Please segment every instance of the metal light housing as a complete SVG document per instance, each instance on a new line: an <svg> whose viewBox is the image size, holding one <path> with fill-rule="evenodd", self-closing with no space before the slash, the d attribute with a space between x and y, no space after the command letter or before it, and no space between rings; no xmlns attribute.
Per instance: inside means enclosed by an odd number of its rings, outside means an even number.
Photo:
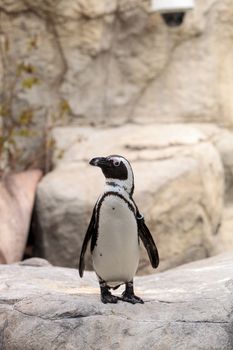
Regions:
<svg viewBox="0 0 233 350"><path fill-rule="evenodd" d="M168 13L181 12L186 12L194 8L194 0L152 0L151 7L152 12Z"/></svg>
<svg viewBox="0 0 233 350"><path fill-rule="evenodd" d="M186 12L194 8L194 0L152 0L151 7L151 11L154 12L159 12L161 15L165 23L170 27L175 27L180 26L183 22Z"/></svg>

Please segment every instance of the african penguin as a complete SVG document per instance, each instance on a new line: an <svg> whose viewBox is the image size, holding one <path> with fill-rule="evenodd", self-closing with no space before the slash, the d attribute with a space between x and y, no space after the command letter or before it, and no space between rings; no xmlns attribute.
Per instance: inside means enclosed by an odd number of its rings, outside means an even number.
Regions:
<svg viewBox="0 0 233 350"><path fill-rule="evenodd" d="M139 260L139 238L141 239L148 253L152 267L155 268L159 265L159 258L157 249L152 237L132 197L134 190L134 175L130 164L124 157L117 155L113 155L106 157L98 157L91 159L90 164L94 166L100 167L106 179L104 191L95 204L92 215L82 246L79 264L79 273L82 278L85 266L84 258L89 240L91 239L91 251L93 262L93 266L99 280L101 296L102 303L116 303L120 300L132 303L143 303L143 300L134 294L133 279L137 271ZM115 289L125 283L125 290L120 298L111 294L110 289Z"/></svg>

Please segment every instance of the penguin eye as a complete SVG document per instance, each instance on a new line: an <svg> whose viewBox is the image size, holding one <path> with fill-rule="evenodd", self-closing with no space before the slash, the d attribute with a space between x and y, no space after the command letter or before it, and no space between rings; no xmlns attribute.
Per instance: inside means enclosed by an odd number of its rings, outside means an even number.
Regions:
<svg viewBox="0 0 233 350"><path fill-rule="evenodd" d="M114 160L113 163L114 166L117 167L120 165L120 161L116 160Z"/></svg>

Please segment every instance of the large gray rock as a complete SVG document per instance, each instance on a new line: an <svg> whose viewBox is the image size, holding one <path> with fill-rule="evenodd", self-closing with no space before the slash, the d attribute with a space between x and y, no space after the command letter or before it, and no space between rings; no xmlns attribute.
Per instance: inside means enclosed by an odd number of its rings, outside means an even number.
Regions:
<svg viewBox="0 0 233 350"><path fill-rule="evenodd" d="M98 130L91 128L59 128L54 130L54 138L56 142L56 152L54 156L54 162L55 170L45 176L38 189L36 205L37 223L37 253L44 257L56 265L69 266L77 266L82 242L94 204L98 196L103 190L104 178L99 169L88 166L88 159L97 155L119 154L123 155L131 161L135 175L135 199L140 209L144 214L147 222L158 246L161 260L160 268L161 270L213 254L216 241L216 235L221 219L223 200L223 170L219 155L213 145L207 141L207 137L197 129L187 125L163 125L154 124L147 126L127 125L117 128ZM152 272L146 252L142 249L139 273ZM89 256L87 256L88 263L86 268L91 268Z"/></svg>
<svg viewBox="0 0 233 350"><path fill-rule="evenodd" d="M147 121L213 121L233 125L233 102L229 96L232 90L233 73L232 64L233 49L232 36L233 11L230 0L212 1L195 0L195 10L188 13L182 26L177 28L168 28L158 13L151 13L150 0L103 0L59 0L22 1L0 0L2 15L1 21L2 47L0 62L1 88L5 95L11 91L12 112L15 118L19 118L25 110L33 111L33 117L44 126L45 122L43 117L47 114L54 115L51 110L56 110L56 118L61 120L65 110L71 109L71 114L75 120L87 124L91 122L97 123L118 124L131 120L143 123Z"/></svg>
<svg viewBox="0 0 233 350"><path fill-rule="evenodd" d="M111 349L140 350L144 349L163 350L167 349L180 350L194 349L199 350L232 350L233 344L232 334L233 320L232 316L233 302L232 296L233 288L233 260L232 255L228 254L189 264L164 273L136 278L135 285L136 291L145 301L144 305L133 305L121 302L115 305L105 304L100 303L97 279L93 273L85 273L84 278L80 279L76 270L64 268L47 267L11 266L0 266L0 348L6 350L42 350L47 349L56 350Z"/></svg>

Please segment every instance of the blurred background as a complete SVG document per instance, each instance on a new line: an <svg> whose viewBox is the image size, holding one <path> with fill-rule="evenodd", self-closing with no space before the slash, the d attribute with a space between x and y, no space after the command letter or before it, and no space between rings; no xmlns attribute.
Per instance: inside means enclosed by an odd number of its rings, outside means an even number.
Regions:
<svg viewBox="0 0 233 350"><path fill-rule="evenodd" d="M1 87L0 122L0 263L10 263L31 257L43 257L55 265L77 267L81 246L95 201L102 190L104 178L98 169L88 166L88 160L93 157L119 153L129 159L135 172L135 199L157 243L161 258L160 271L191 261L207 257L233 249L233 151L233 5L231 0L36 0L0 0L0 83ZM139 275L152 272L145 252L142 248ZM91 268L89 255L87 267Z"/></svg>

